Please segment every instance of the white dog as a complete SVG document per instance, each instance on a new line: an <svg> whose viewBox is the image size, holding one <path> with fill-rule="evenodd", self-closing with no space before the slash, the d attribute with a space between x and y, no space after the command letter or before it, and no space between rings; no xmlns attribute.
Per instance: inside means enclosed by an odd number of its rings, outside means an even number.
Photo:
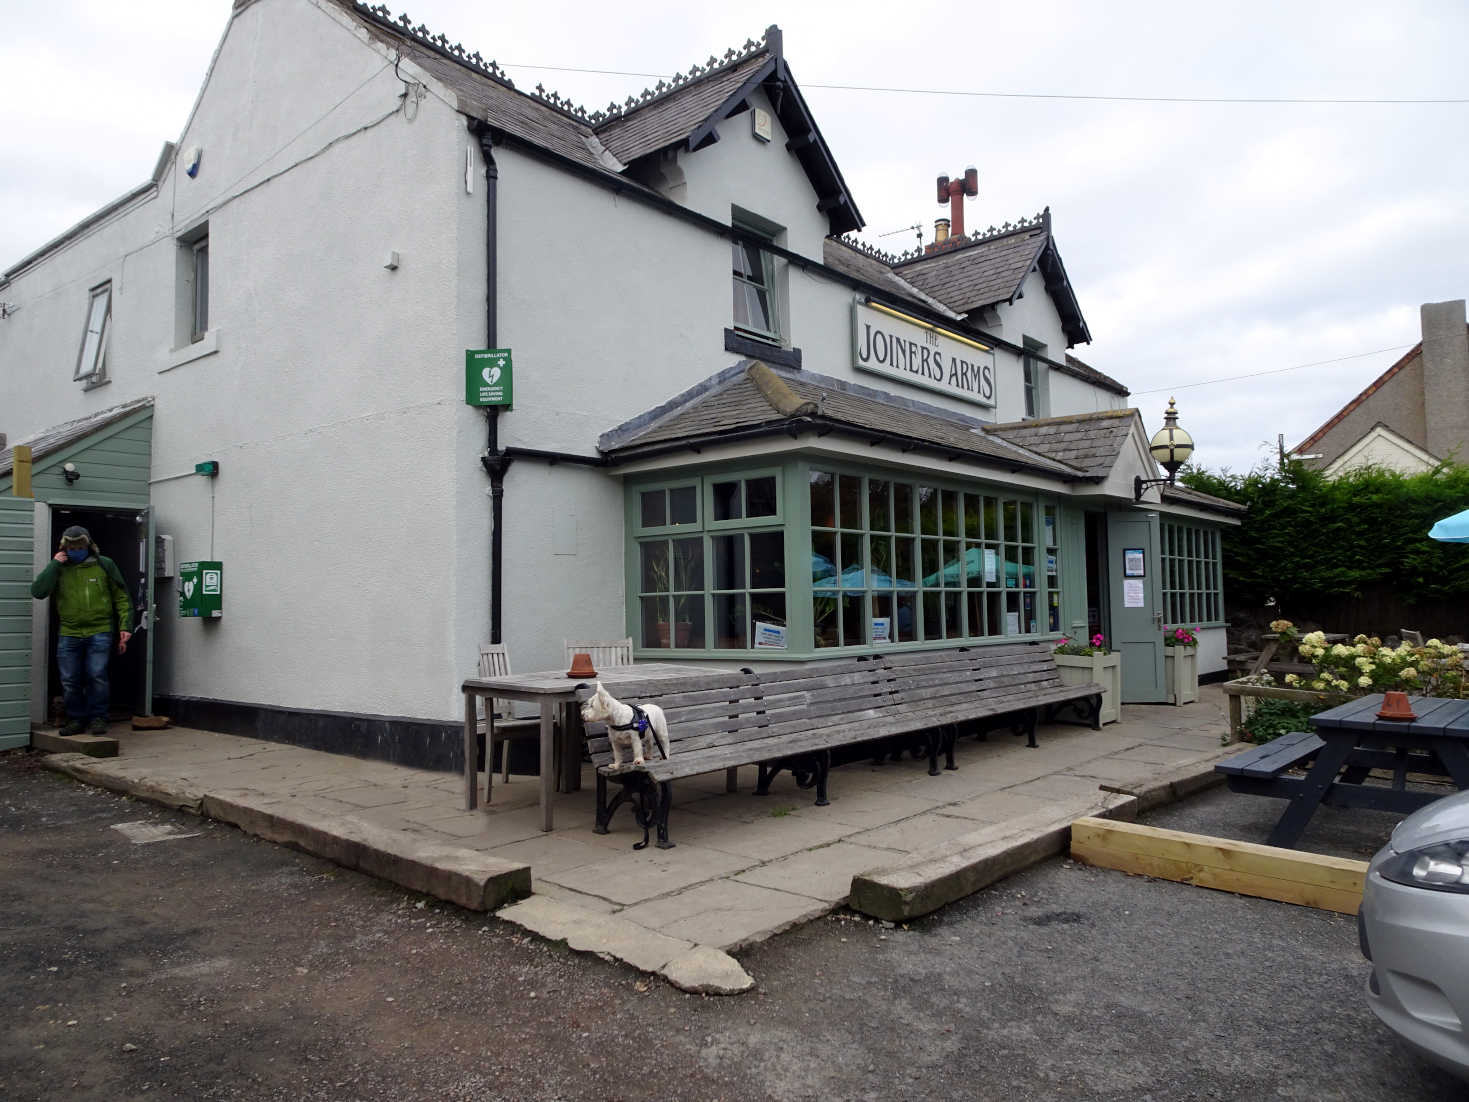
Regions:
<svg viewBox="0 0 1469 1102"><path fill-rule="evenodd" d="M658 705L648 704L635 707L617 700L597 681L594 692L582 705L580 710L583 723L606 722L613 759L613 769L622 768L621 750L631 748L635 765L645 765L643 735L650 732L666 761L670 754L666 715Z"/></svg>

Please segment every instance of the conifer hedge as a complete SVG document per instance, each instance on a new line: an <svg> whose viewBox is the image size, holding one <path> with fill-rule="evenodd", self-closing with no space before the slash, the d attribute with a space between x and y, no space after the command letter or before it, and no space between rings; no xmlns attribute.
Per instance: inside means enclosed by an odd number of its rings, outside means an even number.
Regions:
<svg viewBox="0 0 1469 1102"><path fill-rule="evenodd" d="M1449 464L1411 477L1379 469L1360 470L1332 479L1289 459L1283 469L1258 469L1246 475L1186 470L1179 480L1191 488L1245 504L1249 508L1240 527L1222 529L1222 547L1226 602L1233 606L1262 606L1273 597L1278 608L1318 607L1334 598L1352 598L1389 586L1404 605L1424 607L1451 601L1469 617L1469 545L1432 541L1426 533L1437 520L1469 507L1469 466Z"/></svg>

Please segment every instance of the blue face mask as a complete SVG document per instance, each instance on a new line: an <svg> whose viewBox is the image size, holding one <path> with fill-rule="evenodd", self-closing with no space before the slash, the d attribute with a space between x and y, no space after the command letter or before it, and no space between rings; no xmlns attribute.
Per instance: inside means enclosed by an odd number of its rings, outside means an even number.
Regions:
<svg viewBox="0 0 1469 1102"><path fill-rule="evenodd" d="M91 551L87 548L69 548L65 551L71 563L79 563L85 560L89 555Z"/></svg>

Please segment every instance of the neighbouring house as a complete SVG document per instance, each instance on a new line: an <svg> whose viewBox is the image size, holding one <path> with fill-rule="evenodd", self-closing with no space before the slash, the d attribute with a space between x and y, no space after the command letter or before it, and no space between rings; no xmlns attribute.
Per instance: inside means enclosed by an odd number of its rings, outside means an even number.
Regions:
<svg viewBox="0 0 1469 1102"><path fill-rule="evenodd" d="M519 671L564 667L563 638L634 638L637 656L744 664L1104 632L1125 655L1125 700L1162 700L1163 627L1202 627L1201 671L1224 670L1220 537L1240 507L1180 488L1133 485L1159 474L1126 387L1067 351L1091 337L1057 247L1050 212L896 257L854 243L863 217L793 75L778 28L627 102L591 113L550 92L517 90L492 61L383 8L338 0L237 0L191 115L148 181L5 270L0 280L0 428L12 444L0 461L0 659L3 745L22 745L56 691L46 607L18 593L68 523L86 523L133 580L141 638L114 670L119 707L168 712L177 722L447 769L461 754L459 685L487 640L505 641Z"/></svg>
<svg viewBox="0 0 1469 1102"><path fill-rule="evenodd" d="M1332 477L1359 468L1378 467L1410 474L1428 470L1445 461L1469 462L1469 330L1464 299L1420 306L1422 340L1291 452Z"/></svg>

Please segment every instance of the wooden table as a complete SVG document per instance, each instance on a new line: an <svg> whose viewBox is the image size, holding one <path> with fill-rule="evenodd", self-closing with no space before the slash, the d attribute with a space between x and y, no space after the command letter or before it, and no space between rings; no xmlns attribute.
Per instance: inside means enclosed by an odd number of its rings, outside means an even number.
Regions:
<svg viewBox="0 0 1469 1102"><path fill-rule="evenodd" d="M1469 789L1469 700L1409 697L1416 719L1405 721L1382 720L1375 715L1383 705L1383 694L1371 694L1321 713L1309 720L1320 743L1304 778L1283 776L1283 767L1270 777L1231 778L1232 789L1282 797L1290 801L1268 840L1271 845L1294 847L1320 804L1388 810L1407 814L1443 796L1444 792L1408 787L1408 774L1434 775L1448 778L1461 790ZM1392 772L1389 784L1365 784L1373 769ZM1311 750L1314 743L1302 742L1302 749Z"/></svg>
<svg viewBox="0 0 1469 1102"><path fill-rule="evenodd" d="M555 710L576 703L576 690L592 687L592 680L599 680L616 697L619 683L681 677L721 671L722 667L658 662L611 667L598 672L595 678L581 681L568 678L564 669L490 678L468 678L461 684L464 697L464 753L465 809L472 810L478 806L477 759L477 698L486 698L486 806L491 796L493 766L488 753L493 727L493 708L489 706L489 698L537 703L540 711L540 802L544 832L553 829L552 799L557 783L554 764ZM561 756L564 790L580 788L580 746L565 745ZM579 730L579 724L563 723L567 744Z"/></svg>

